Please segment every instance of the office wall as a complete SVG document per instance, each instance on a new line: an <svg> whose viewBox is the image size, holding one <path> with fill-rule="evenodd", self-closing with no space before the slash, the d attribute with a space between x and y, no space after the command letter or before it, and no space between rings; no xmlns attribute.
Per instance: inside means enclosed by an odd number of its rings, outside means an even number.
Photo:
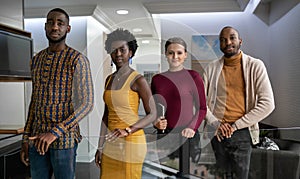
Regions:
<svg viewBox="0 0 300 179"><path fill-rule="evenodd" d="M9 1L5 0L1 0L0 13L0 23L3 24L8 25L15 28L19 29L23 29L23 0L11 0Z"/></svg>
<svg viewBox="0 0 300 179"><path fill-rule="evenodd" d="M0 126L16 126L17 128L21 128L25 123L25 113L24 92L24 83L22 82L0 82L0 101L1 99L0 106L0 111L1 117L0 122Z"/></svg>
<svg viewBox="0 0 300 179"><path fill-rule="evenodd" d="M298 4L284 16L270 26L270 43L268 44L270 51L270 76L272 81L276 104L276 108L271 117L271 119L265 122L282 128L291 127L300 127L300 122L299 118L300 114L300 97L299 93L300 89L300 82L299 78L300 74L300 26L299 20L300 16L300 4ZM289 138L299 140L299 128L298 132L287 130L283 130L282 137L285 138Z"/></svg>
<svg viewBox="0 0 300 179"><path fill-rule="evenodd" d="M243 40L242 49L244 52L254 56L260 58L268 64L269 57L268 50L268 36L265 34L268 34L268 27L254 15L252 13L244 12L236 12L232 13L211 13L195 14L175 15L160 15L162 24L162 40L165 40L173 36L178 36L183 38L187 42L188 46L188 50L191 54L191 39L192 35L218 35L221 29L225 26L232 26L239 30L241 36ZM188 69L191 67L190 55L185 65ZM197 23L194 22L197 18Z"/></svg>

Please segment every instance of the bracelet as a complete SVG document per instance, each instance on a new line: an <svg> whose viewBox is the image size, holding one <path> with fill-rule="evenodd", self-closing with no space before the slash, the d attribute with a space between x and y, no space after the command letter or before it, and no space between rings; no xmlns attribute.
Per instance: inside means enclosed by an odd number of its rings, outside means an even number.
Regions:
<svg viewBox="0 0 300 179"><path fill-rule="evenodd" d="M128 134L128 135L132 133L132 131L130 127L126 127L125 130Z"/></svg>
<svg viewBox="0 0 300 179"><path fill-rule="evenodd" d="M99 146L97 150L103 150L104 148L104 146L101 146L100 148Z"/></svg>

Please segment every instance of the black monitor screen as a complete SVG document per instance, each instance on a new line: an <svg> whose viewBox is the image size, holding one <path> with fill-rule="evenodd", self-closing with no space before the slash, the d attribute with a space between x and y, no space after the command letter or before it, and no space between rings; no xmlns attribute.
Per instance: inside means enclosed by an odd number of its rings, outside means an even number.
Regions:
<svg viewBox="0 0 300 179"><path fill-rule="evenodd" d="M32 58L33 50L33 42L31 38L24 36L18 35L4 31L0 31L0 76L11 76L30 77L30 59Z"/></svg>

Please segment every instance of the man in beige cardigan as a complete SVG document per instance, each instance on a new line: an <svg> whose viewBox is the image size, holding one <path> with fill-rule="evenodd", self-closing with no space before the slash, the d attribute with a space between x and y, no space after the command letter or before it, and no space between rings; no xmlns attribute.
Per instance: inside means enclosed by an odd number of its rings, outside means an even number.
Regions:
<svg viewBox="0 0 300 179"><path fill-rule="evenodd" d="M259 131L258 122L267 117L275 108L273 93L270 81L265 67L262 61L245 54L240 49L242 41L237 30L232 27L226 26L221 31L219 37L221 50L224 54L222 58L209 64L206 68L203 77L206 92L207 102L207 109L206 122L217 130L211 142L216 158L218 171L220 171L228 178L248 179L252 143L256 145L259 141Z"/></svg>

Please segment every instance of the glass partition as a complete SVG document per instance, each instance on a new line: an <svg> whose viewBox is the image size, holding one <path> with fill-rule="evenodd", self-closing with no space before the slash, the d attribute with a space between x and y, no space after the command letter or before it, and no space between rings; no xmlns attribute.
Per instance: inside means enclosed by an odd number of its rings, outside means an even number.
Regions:
<svg viewBox="0 0 300 179"><path fill-rule="evenodd" d="M147 133L148 148L148 152L145 163L154 162L162 165L161 173L165 171L164 167L168 167L175 170L174 176L184 175L182 176L192 176L200 178L212 179L225 177L216 168L216 159L211 144L211 140L213 136L213 132L206 132L200 132L200 139L199 146L202 151L196 151L200 153L200 157L195 157L195 148L192 148L193 145L189 144L181 138L179 133L170 133L166 135L160 135L151 133ZM291 128L260 128L260 143L252 146L252 151L250 159L249 175L249 179L269 179L282 178L299 179L300 175L300 137L300 127L295 127ZM184 171L180 171L185 168L181 166L182 160L187 160L188 157L189 165L188 174ZM184 145L189 145L189 150L188 154L177 151Z"/></svg>
<svg viewBox="0 0 300 179"><path fill-rule="evenodd" d="M191 145L189 140L182 138L179 132L173 131L166 134L156 134L155 129L149 127L145 129L147 144L147 153L143 167L143 179L155 179L173 176L173 178L179 177L211 179L219 179L224 178L216 168L216 159L211 144L211 140L213 133L208 131L202 132L199 131L198 145L201 150L199 150L195 147L195 143ZM249 172L249 179L279 179L283 178L294 179L299 179L300 173L300 140L299 136L300 132L300 127L292 127L288 128L260 128L260 143L253 147L251 157ZM30 174L29 168L24 166L20 161L19 155L21 144L21 135L1 135L0 148L1 153L0 158L1 178L29 178ZM98 136L83 136L83 141L79 144L77 160L76 178L99 178L100 169L96 167L93 159L97 146L94 141L100 138ZM85 155L87 160L82 160ZM185 151L188 147L188 152Z"/></svg>

